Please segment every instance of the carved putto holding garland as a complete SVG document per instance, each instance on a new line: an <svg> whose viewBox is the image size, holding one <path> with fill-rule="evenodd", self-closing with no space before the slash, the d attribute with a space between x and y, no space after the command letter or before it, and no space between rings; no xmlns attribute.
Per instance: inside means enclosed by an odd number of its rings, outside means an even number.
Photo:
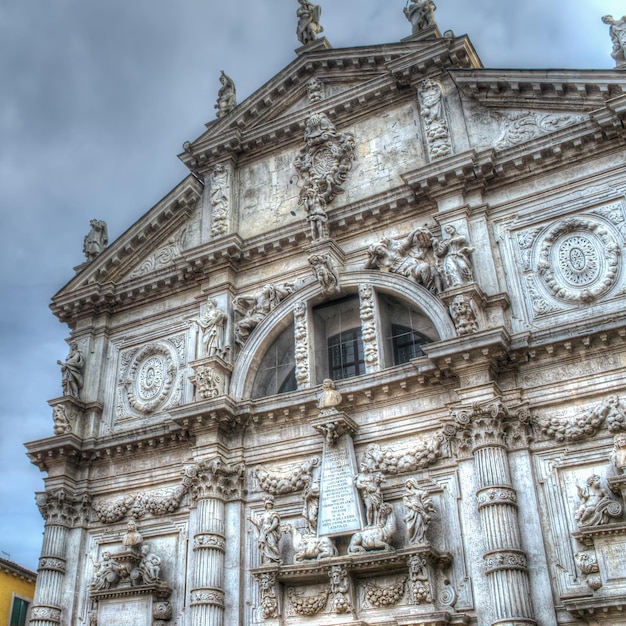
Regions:
<svg viewBox="0 0 626 626"><path fill-rule="evenodd" d="M338 194L342 193L355 157L355 142L352 133L339 133L326 114L318 112L311 114L307 120L304 135L305 145L300 151L295 160L294 165L304 181L299 198L299 205L305 209L310 227L311 235L314 240L328 237L326 208Z"/></svg>

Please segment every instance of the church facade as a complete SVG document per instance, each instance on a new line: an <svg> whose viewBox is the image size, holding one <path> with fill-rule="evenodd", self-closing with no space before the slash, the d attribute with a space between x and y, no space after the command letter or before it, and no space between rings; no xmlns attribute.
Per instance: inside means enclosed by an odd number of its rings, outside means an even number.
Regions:
<svg viewBox="0 0 626 626"><path fill-rule="evenodd" d="M246 626L362 625L437 626L626 624L626 319L626 169L625 152L626 88L621 21L609 20L617 68L588 71L489 70L483 67L468 38L439 33L431 2L412 1L405 11L414 33L401 42L335 50L321 35L319 6L299 0L297 59L238 106L233 80L222 73L217 119L179 155L191 174L109 246L106 223L95 219L85 242L86 261L53 300L53 313L71 329L70 353L62 365L63 395L50 401L55 435L27 444L29 457L47 476L37 502L46 522L31 625Z"/></svg>

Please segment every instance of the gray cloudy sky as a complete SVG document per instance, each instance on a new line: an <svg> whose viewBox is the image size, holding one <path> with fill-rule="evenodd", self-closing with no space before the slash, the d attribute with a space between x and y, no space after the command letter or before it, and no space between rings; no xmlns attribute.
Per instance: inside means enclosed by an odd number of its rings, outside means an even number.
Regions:
<svg viewBox="0 0 626 626"><path fill-rule="evenodd" d="M72 268L83 261L82 243L92 217L108 222L110 241L115 239L187 174L176 157L184 141L195 139L213 117L221 68L235 80L239 103L294 59L297 0L0 0L0 231L5 240L0 248L0 399L0 555L35 570L40 548L43 523L34 502L34 492L43 488L43 475L27 461L22 443L52 435L52 412L46 401L61 394L60 375L56 360L65 358L67 330L48 311L49 298L73 276ZM606 69L614 67L607 27L600 19L605 13L620 17L624 10L623 0L439 0L436 15L440 29L469 35L486 68L567 68ZM335 48L397 41L411 32L402 11L404 0L321 0L323 33Z"/></svg>

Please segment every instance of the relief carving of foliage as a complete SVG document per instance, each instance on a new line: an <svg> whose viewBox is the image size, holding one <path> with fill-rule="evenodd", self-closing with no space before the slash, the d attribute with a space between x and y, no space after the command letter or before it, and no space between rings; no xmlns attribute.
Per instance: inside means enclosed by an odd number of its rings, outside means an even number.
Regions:
<svg viewBox="0 0 626 626"><path fill-rule="evenodd" d="M443 454L443 449L446 438L442 433L438 433L434 438L421 440L411 448L401 451L397 451L390 447L382 447L378 444L370 444L365 450L363 461L370 471L375 471L387 474L399 474L411 472L425 468L436 463Z"/></svg>
<svg viewBox="0 0 626 626"><path fill-rule="evenodd" d="M160 248L141 263L129 276L129 278L134 278L146 275L151 272L168 266L172 264L176 258L180 256L183 248L186 235L186 227L184 227L168 240L166 245Z"/></svg>
<svg viewBox="0 0 626 626"><path fill-rule="evenodd" d="M525 112L504 115L503 117L507 120L500 134L493 144L495 148L502 149L512 146L518 145L542 135L547 134L585 120L586 116L579 115L557 114L544 114Z"/></svg>
<svg viewBox="0 0 626 626"><path fill-rule="evenodd" d="M547 418L535 417L534 423L545 437L551 438L561 443L568 443L594 436L604 425L612 433L626 430L626 403L614 394L605 399L602 403L591 409L585 410L581 415L571 418L561 418L557 417Z"/></svg>
<svg viewBox="0 0 626 626"><path fill-rule="evenodd" d="M273 495L292 493L304 489L310 482L313 469L318 466L320 461L319 456L297 465L281 468L271 470L261 465L255 469L255 475L261 488L267 493Z"/></svg>

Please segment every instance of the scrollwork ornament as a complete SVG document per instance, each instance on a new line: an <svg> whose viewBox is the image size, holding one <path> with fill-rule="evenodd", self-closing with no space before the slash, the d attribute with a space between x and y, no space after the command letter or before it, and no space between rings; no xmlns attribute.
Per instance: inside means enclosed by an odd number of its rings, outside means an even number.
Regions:
<svg viewBox="0 0 626 626"><path fill-rule="evenodd" d="M55 607L43 606L35 606L31 608L30 616L31 622L36 620L41 621L49 621L56 622L60 623L61 619L61 609Z"/></svg>
<svg viewBox="0 0 626 626"><path fill-rule="evenodd" d="M553 296L561 301L574 304L587 304L596 300L607 294L617 282L618 264L621 251L616 239L606 226L600 222L582 217L571 217L555 223L543 237L539 251L537 271Z"/></svg>

